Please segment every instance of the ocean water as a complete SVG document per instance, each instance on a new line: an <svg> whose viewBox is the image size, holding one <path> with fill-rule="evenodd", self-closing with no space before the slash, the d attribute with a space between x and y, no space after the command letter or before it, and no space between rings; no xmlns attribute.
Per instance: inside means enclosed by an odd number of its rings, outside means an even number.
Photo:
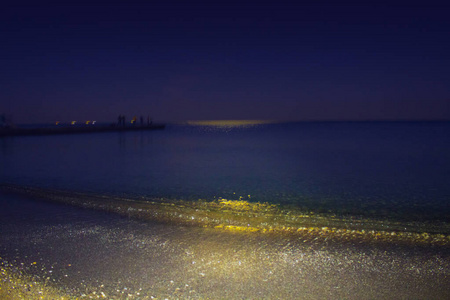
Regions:
<svg viewBox="0 0 450 300"><path fill-rule="evenodd" d="M450 272L450 122L331 122L275 123L248 121L169 123L165 130L0 138L0 298L47 299L311 299L448 299Z"/></svg>
<svg viewBox="0 0 450 300"><path fill-rule="evenodd" d="M219 198L295 206L311 212L369 216L373 218L430 221L449 221L450 209L450 122L375 122L273 123L251 122L192 122L188 124L174 124L161 131L152 131L6 138L0 139L0 182L11 184L137 197L141 196L174 199L211 201Z"/></svg>

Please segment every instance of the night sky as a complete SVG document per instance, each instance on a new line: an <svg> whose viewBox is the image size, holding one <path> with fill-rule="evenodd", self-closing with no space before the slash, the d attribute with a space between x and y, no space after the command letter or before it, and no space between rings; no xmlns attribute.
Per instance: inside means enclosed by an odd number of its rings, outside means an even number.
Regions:
<svg viewBox="0 0 450 300"><path fill-rule="evenodd" d="M450 120L450 4L433 5L429 0L420 4L397 5L363 1L351 2L290 1L252 2L189 1L101 2L91 1L88 5L80 2L61 1L49 4L39 1L29 5L19 1L11 1L0 9L0 113L11 114L15 123L39 123L78 120L116 121L119 114L125 114L129 120L134 115L149 115L156 121L207 120L216 119L263 119L288 121L333 120Z"/></svg>

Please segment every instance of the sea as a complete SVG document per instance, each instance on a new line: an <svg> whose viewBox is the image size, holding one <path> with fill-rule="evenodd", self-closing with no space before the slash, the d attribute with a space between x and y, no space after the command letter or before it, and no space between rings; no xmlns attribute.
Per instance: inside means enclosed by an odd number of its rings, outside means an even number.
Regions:
<svg viewBox="0 0 450 300"><path fill-rule="evenodd" d="M36 263L37 256L45 266L40 273L30 266L23 273L41 278L69 256L70 248L61 255L37 246L45 244L57 249L57 239L70 233L79 247L83 229L87 246L107 257L121 255L128 265L111 267L112 258L92 261L78 255L79 273L65 274L60 268L52 282L45 281L44 286L57 287L79 297L108 294L114 299L148 299L152 296L177 299L228 298L314 299L334 297L351 299L396 298L438 298L448 296L450 228L450 122L283 122L250 120L246 121L195 121L167 124L164 130L150 130L0 138L0 197L4 210L1 222L0 257L9 273L23 265ZM152 212L142 219L137 212L132 219L117 210L92 210L80 207L84 200L92 198L95 208L127 200L128 212L145 210L146 202L166 217L160 219ZM123 241L140 249L155 247L153 254L135 254L114 248L112 235L119 235ZM173 255L183 262L169 263L165 271L160 269L161 260L173 260ZM48 193L60 199L63 205L45 199ZM395 287L385 278L386 274L398 281ZM104 242L117 251L105 253ZM244 262L254 267L238 271ZM191 227L185 219L198 221ZM221 261L226 261L227 268L220 269ZM346 280L335 277L340 271ZM87 271L89 265L96 265L96 269ZM228 216L221 220L217 212ZM331 232L340 232L334 240ZM64 275L75 279L67 282ZM215 210L216 214L211 216L206 213ZM102 269L116 276L105 275Z"/></svg>
<svg viewBox="0 0 450 300"><path fill-rule="evenodd" d="M173 199L213 201L220 198L296 206L312 212L370 216L374 218L398 218L403 220L450 221L450 122L321 122L271 123L259 121L204 121L167 125L165 130L48 136L14 137L0 139L0 183L79 191L135 197L140 196Z"/></svg>

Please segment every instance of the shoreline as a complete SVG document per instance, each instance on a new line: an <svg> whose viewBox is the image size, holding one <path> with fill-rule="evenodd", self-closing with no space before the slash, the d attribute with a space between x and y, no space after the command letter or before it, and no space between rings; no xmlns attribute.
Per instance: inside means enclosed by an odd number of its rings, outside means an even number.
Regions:
<svg viewBox="0 0 450 300"><path fill-rule="evenodd" d="M173 223L150 222L121 215L59 203L39 202L37 195L14 195L4 197L5 210L1 213L9 215L8 219L0 223L0 286L3 296L32 299L87 299L96 298L119 299L234 299L238 298L297 299L335 298L340 299L446 299L450 294L448 285L449 263L448 248L431 245L406 245L394 243L364 243L313 239L303 240L291 235L273 234L262 234L244 231L233 232ZM125 201L120 205L126 212Z"/></svg>
<svg viewBox="0 0 450 300"><path fill-rule="evenodd" d="M419 222L415 224L373 219L339 216L331 216L305 212L297 209L284 207L274 204L222 199L211 201L204 200L192 201L163 199L129 198L64 190L56 190L24 186L4 185L0 185L0 191L32 198L41 201L56 203L92 210L103 211L128 218L157 223L181 226L210 228L222 232L259 234L266 235L279 235L307 241L315 240L321 242L383 244L426 245L448 248L450 244L449 225L444 223L432 225ZM441 231L436 231L438 225Z"/></svg>

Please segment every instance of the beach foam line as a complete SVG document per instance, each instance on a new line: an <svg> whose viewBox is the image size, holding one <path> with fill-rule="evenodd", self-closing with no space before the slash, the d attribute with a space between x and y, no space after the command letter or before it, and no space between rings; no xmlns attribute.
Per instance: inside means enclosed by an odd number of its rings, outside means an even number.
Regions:
<svg viewBox="0 0 450 300"><path fill-rule="evenodd" d="M4 191L48 201L110 212L133 218L164 223L191 226L204 227L238 233L280 234L302 239L306 242L311 241L330 241L370 242L405 243L450 246L450 225L442 222L436 224L413 222L404 223L387 220L377 220L364 218L319 214L312 212L305 212L293 207L284 207L279 205L267 203L256 203L240 200L219 199L212 201L203 200L191 201L139 197L135 198L122 197L23 186L3 184L0 189Z"/></svg>

